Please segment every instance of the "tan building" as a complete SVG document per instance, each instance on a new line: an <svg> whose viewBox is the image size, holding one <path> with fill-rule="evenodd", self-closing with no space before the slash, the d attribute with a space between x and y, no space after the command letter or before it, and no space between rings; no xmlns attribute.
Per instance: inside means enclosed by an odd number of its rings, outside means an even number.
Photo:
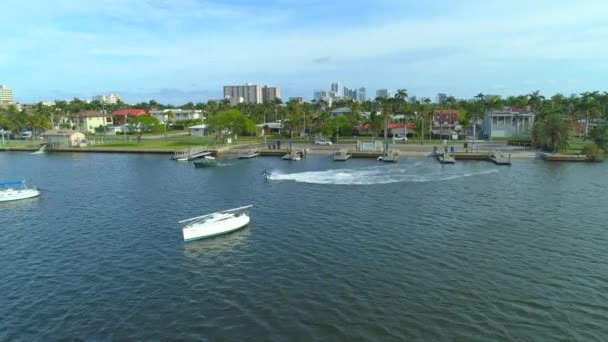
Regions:
<svg viewBox="0 0 608 342"><path fill-rule="evenodd" d="M14 100L13 92L10 88L6 87L8 86L0 85L0 106L4 106L11 105L15 103Z"/></svg>
<svg viewBox="0 0 608 342"><path fill-rule="evenodd" d="M95 129L101 126L106 127L104 126L113 125L112 115L105 115L99 111L85 111L80 113L75 119L76 121L74 125L78 131L90 133L95 133Z"/></svg>
<svg viewBox="0 0 608 342"><path fill-rule="evenodd" d="M42 136L45 143L51 147L82 147L86 146L86 140L85 135L81 132L76 131L72 130L50 130L43 133Z"/></svg>

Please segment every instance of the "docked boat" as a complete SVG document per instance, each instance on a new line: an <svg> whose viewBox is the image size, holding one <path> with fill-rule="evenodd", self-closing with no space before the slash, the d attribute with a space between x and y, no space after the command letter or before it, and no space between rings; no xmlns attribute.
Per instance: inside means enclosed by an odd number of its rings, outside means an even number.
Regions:
<svg viewBox="0 0 608 342"><path fill-rule="evenodd" d="M333 154L333 160L336 161L344 161L348 160L351 156L351 154L346 150L339 150Z"/></svg>
<svg viewBox="0 0 608 342"><path fill-rule="evenodd" d="M256 150L252 150L239 154L238 159L249 159L256 158L258 155L259 157L259 152Z"/></svg>
<svg viewBox="0 0 608 342"><path fill-rule="evenodd" d="M283 160L299 161L300 160L303 158L304 153L303 151L293 152L290 151L281 158Z"/></svg>
<svg viewBox="0 0 608 342"><path fill-rule="evenodd" d="M0 202L18 200L36 197L40 195L40 191L34 187L28 187L24 181L11 181L7 182L0 182Z"/></svg>
<svg viewBox="0 0 608 342"><path fill-rule="evenodd" d="M206 156L201 159L194 161L194 166L197 168L207 168L214 167L218 165L217 159L213 157L209 156Z"/></svg>
<svg viewBox="0 0 608 342"><path fill-rule="evenodd" d="M399 156L398 152L394 151L395 152L391 152L379 157L378 158L379 161L388 162L398 162L399 158Z"/></svg>
<svg viewBox="0 0 608 342"><path fill-rule="evenodd" d="M231 209L180 221L179 222L182 226L183 236L184 242L187 242L211 237L232 232L242 228L249 224L250 220L249 213L249 209L252 205Z"/></svg>

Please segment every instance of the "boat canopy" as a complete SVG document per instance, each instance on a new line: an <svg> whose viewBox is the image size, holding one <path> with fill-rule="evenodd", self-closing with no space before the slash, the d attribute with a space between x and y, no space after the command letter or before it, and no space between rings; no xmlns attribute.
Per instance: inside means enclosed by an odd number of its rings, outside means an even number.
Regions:
<svg viewBox="0 0 608 342"><path fill-rule="evenodd" d="M21 185L25 183L22 181L9 181L7 182L0 182L0 187L2 187L14 185Z"/></svg>

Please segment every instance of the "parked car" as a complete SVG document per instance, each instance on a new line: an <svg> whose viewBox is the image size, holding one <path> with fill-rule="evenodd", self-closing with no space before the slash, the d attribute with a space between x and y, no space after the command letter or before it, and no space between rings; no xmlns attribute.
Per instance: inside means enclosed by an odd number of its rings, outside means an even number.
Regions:
<svg viewBox="0 0 608 342"><path fill-rule="evenodd" d="M327 141L322 139L315 141L315 145L324 145L331 146L332 144L332 142L331 141Z"/></svg>
<svg viewBox="0 0 608 342"><path fill-rule="evenodd" d="M404 135L395 134L392 139L394 140L392 141L406 141L408 140L406 136Z"/></svg>
<svg viewBox="0 0 608 342"><path fill-rule="evenodd" d="M29 131L25 131L21 133L21 138L24 139L30 139L32 137L33 133L34 132Z"/></svg>

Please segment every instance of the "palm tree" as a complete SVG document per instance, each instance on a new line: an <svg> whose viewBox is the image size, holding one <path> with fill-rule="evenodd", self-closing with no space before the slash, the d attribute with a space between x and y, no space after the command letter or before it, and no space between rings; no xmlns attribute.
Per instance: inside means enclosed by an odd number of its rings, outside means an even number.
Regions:
<svg viewBox="0 0 608 342"><path fill-rule="evenodd" d="M593 92L586 92L582 93L579 105L579 109L578 111L586 117L585 136L588 136L589 130L589 125L591 120L597 118L601 112L601 108L599 102L596 100L599 94L598 90Z"/></svg>
<svg viewBox="0 0 608 342"><path fill-rule="evenodd" d="M558 112L550 112L541 120L535 122L532 132L532 141L543 149L555 153L559 150L567 148L569 144L570 131L571 131L570 123Z"/></svg>
<svg viewBox="0 0 608 342"><path fill-rule="evenodd" d="M542 113L543 103L545 99L545 97L541 95L538 89L530 94L526 95L528 99L527 104L532 112L534 114L538 117L542 117Z"/></svg>

